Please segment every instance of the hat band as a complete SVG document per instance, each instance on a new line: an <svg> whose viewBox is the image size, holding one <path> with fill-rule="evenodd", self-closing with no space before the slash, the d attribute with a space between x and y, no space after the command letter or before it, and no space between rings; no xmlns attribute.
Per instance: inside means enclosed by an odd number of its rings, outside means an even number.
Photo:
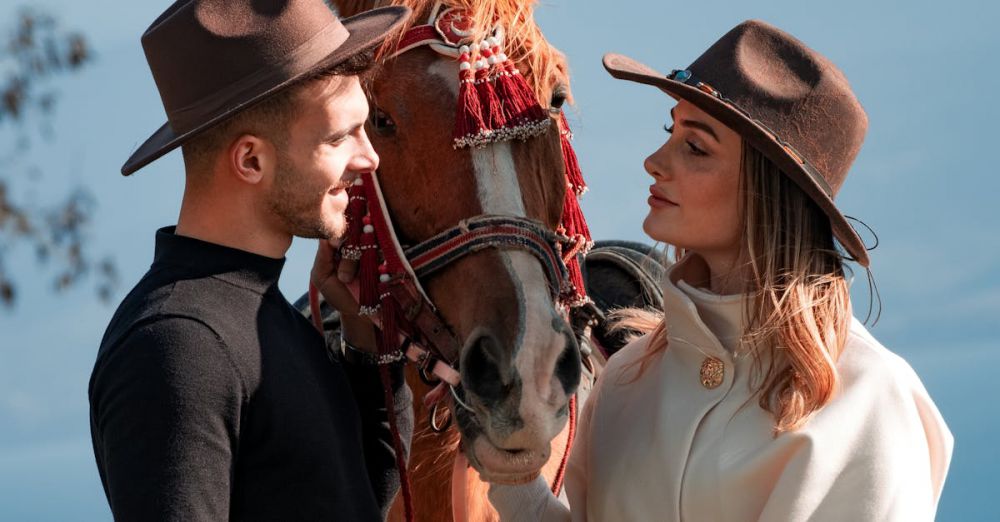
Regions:
<svg viewBox="0 0 1000 522"><path fill-rule="evenodd" d="M256 71L234 82L227 87L184 107L167 111L169 123L175 133L182 134L191 130L220 114L249 102L257 95L298 75L307 72L308 68L318 63L344 43L350 35L345 26L335 20L287 54L282 61L269 67L262 67Z"/></svg>
<svg viewBox="0 0 1000 522"><path fill-rule="evenodd" d="M671 80L686 84L714 97L730 106L766 133L785 150L787 154L801 166L806 173L826 194L829 198L833 199L834 195L833 191L826 179L807 159L804 155L800 153L790 144L764 123L751 115L743 108L710 85L696 78L691 71L687 69L681 70L675 69L666 77Z"/></svg>

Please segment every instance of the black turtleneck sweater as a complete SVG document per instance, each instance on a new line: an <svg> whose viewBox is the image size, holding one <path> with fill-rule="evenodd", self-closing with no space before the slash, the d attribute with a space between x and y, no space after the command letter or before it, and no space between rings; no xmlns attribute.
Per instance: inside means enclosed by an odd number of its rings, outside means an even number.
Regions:
<svg viewBox="0 0 1000 522"><path fill-rule="evenodd" d="M121 304L104 335L90 383L91 427L97 465L115 519L151 521L158 520L211 521L232 520L377 520L383 518L399 484L378 370L329 359L324 338L286 300L276 286L284 261L176 235L168 227L157 232L155 260L147 273ZM411 397L397 366L394 372L397 417L407 445L412 431Z"/></svg>

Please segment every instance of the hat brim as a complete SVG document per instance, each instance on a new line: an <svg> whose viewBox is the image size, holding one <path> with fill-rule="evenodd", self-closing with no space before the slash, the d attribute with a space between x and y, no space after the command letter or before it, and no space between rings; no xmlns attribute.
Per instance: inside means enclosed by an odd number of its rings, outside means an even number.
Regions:
<svg viewBox="0 0 1000 522"><path fill-rule="evenodd" d="M800 162L794 157L767 131L739 110L716 97L695 87L669 78L665 75L633 59L619 54L609 53L604 56L603 65L614 78L655 86L677 100L686 100L733 130L773 162L801 188L820 208L829 217L834 235L851 257L862 266L867 267L870 261L867 250L860 237L826 192L809 174Z"/></svg>
<svg viewBox="0 0 1000 522"><path fill-rule="evenodd" d="M367 11L340 21L351 35L340 46L313 66L305 68L301 71L244 99L236 100L223 112L182 133L175 133L169 122L165 123L136 149L122 167L121 172L123 176L128 176L183 144L196 135L231 116L276 93L315 72L338 65L354 55L379 45L403 23L411 12L408 8L397 6L390 6Z"/></svg>

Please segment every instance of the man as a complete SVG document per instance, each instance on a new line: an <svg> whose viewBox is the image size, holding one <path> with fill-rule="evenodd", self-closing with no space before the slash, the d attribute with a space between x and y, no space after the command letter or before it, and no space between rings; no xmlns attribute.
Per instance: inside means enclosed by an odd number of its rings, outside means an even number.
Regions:
<svg viewBox="0 0 1000 522"><path fill-rule="evenodd" d="M166 10L142 36L143 46L170 120L135 152L121 170L127 176L179 145L183 150L186 184L177 226L158 230L153 265L116 311L101 344L90 385L92 437L101 479L116 520L370 520L383 518L399 484L376 366L329 359L323 337L281 296L276 283L293 236L336 240L345 230L346 189L360 173L376 169L379 161L363 129L369 110L357 76L371 65L372 50L410 13L406 8L384 8L340 21L321 0L179 0ZM374 350L372 326L358 317L343 286L338 283L330 244L323 240L312 277L329 301L344 310L344 336L361 350ZM397 411L408 412L411 399L398 366L394 366ZM412 430L412 419L399 412L404 440Z"/></svg>

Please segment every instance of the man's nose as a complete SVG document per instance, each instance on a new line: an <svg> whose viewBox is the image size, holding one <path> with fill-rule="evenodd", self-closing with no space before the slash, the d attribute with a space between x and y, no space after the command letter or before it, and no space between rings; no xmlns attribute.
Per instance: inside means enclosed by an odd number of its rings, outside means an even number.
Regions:
<svg viewBox="0 0 1000 522"><path fill-rule="evenodd" d="M360 144L361 148L357 157L358 165L356 170L363 171L376 171L379 165L380 159L368 137L364 129L362 127Z"/></svg>

